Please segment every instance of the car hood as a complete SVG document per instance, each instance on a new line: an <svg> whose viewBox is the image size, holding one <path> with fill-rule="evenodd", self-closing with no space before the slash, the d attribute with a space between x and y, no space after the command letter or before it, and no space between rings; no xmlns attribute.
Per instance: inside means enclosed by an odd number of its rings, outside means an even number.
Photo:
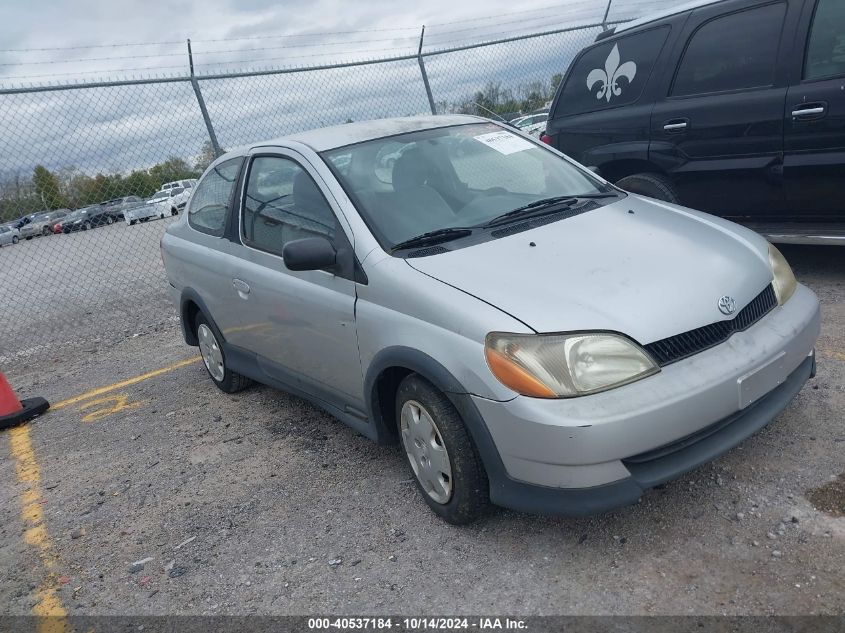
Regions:
<svg viewBox="0 0 845 633"><path fill-rule="evenodd" d="M573 217L498 239L443 254L406 260L411 267L503 310L538 332L605 330L621 332L645 344L736 316L724 316L717 307L720 297L731 295L741 310L772 281L765 239L747 229L710 215L631 195L617 202Z"/></svg>

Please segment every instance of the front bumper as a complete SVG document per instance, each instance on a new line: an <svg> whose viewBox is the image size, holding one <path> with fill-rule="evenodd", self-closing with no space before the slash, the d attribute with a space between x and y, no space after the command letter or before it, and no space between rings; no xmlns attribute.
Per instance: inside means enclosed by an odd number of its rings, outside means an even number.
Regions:
<svg viewBox="0 0 845 633"><path fill-rule="evenodd" d="M493 441L503 470L491 476L491 498L497 504L525 511L561 514L588 514L635 502L644 490L674 478L723 454L778 416L815 370L813 349L821 327L818 300L810 290L800 285L791 299L744 332L737 332L726 342L683 361L665 367L658 375L600 394L575 399L547 400L519 397L505 403L472 396L472 401ZM745 407L749 383L761 395Z"/></svg>

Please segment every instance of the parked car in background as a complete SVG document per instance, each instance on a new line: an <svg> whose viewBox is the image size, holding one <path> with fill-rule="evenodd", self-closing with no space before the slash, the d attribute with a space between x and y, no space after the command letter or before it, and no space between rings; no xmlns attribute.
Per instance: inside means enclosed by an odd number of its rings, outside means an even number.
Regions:
<svg viewBox="0 0 845 633"><path fill-rule="evenodd" d="M189 189L196 185L198 179L184 179L165 183L160 187L160 191L166 191L175 188Z"/></svg>
<svg viewBox="0 0 845 633"><path fill-rule="evenodd" d="M115 222L114 218L106 212L103 206L97 204L74 211L67 216L61 223L61 232L65 234L82 230L87 230L106 225L110 225Z"/></svg>
<svg viewBox="0 0 845 633"><path fill-rule="evenodd" d="M534 124L523 127L521 130L524 133L539 139L545 134L546 128L546 121L542 121Z"/></svg>
<svg viewBox="0 0 845 633"><path fill-rule="evenodd" d="M101 203L105 210L115 221L124 219L124 212L128 209L141 205L145 202L141 197L133 195L117 198Z"/></svg>
<svg viewBox="0 0 845 633"><path fill-rule="evenodd" d="M509 123L518 129L526 131L526 128L532 127L546 122L549 115L548 110L540 111L511 120Z"/></svg>
<svg viewBox="0 0 845 633"><path fill-rule="evenodd" d="M35 215L31 220L20 229L20 237L28 240L38 236L47 236L53 234L53 227L70 213L70 209L60 209L54 211L46 212Z"/></svg>
<svg viewBox="0 0 845 633"><path fill-rule="evenodd" d="M32 213L21 217L17 219L14 223L14 228L20 229L27 224L32 221L33 218L41 213L46 213L46 210L40 212Z"/></svg>
<svg viewBox="0 0 845 633"><path fill-rule="evenodd" d="M0 246L10 245L11 244L17 244L19 240L19 230L13 226L5 225L0 227Z"/></svg>
<svg viewBox="0 0 845 633"><path fill-rule="evenodd" d="M192 188L184 189L180 187L174 187L156 193L142 205L135 206L125 211L124 219L127 224L131 226L138 222L145 222L152 218L164 219L166 217L177 215L185 206L191 195Z"/></svg>
<svg viewBox="0 0 845 633"><path fill-rule="evenodd" d="M624 192L544 144L491 121L467 116L429 116L354 123L254 144L221 156L207 169L182 217L168 226L160 247L187 344L198 346L210 378L219 389L232 394L255 380L304 396L367 437L384 444L398 444L422 496L436 514L454 524L476 519L490 502L519 510L555 514L589 514L636 502L645 491L711 461L765 426L785 408L815 371L815 345L820 329L819 301L810 289L798 283L782 253L754 232L720 218ZM377 157L408 146L388 173Z"/></svg>
<svg viewBox="0 0 845 633"><path fill-rule="evenodd" d="M695 3L619 26L602 34L573 61L554 98L544 140L626 190L670 202L683 204L741 222L779 242L845 244L845 4L841 0L723 0Z"/></svg>

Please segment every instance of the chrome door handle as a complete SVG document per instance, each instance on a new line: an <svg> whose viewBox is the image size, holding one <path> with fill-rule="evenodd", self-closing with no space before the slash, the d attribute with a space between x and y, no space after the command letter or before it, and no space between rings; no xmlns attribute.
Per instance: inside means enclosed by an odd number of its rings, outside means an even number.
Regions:
<svg viewBox="0 0 845 633"><path fill-rule="evenodd" d="M666 131L676 131L683 130L687 128L688 124L687 122L680 122L676 123L671 123L665 124L663 129Z"/></svg>
<svg viewBox="0 0 845 633"><path fill-rule="evenodd" d="M820 106L811 108L793 110L791 115L795 118L799 118L809 116L816 116L825 114L826 110L825 107Z"/></svg>
<svg viewBox="0 0 845 633"><path fill-rule="evenodd" d="M250 286L245 282L239 279L233 279L232 284L236 291L245 299L245 295L248 295L250 291Z"/></svg>

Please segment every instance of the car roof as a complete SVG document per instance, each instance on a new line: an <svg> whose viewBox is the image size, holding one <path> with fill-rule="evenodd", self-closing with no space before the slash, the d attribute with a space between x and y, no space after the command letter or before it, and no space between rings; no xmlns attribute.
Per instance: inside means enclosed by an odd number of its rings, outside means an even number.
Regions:
<svg viewBox="0 0 845 633"><path fill-rule="evenodd" d="M613 36L659 20L668 17L680 14L690 10L724 1L726 0L691 0L680 5L657 12L652 13L632 21L620 24L614 28Z"/></svg>
<svg viewBox="0 0 845 633"><path fill-rule="evenodd" d="M480 117L465 115L423 115L419 116L389 118L344 124L301 132L287 136L258 143L233 151L232 154L245 152L256 147L266 147L286 144L291 141L302 143L319 152L375 139L411 132L442 127L488 121Z"/></svg>

